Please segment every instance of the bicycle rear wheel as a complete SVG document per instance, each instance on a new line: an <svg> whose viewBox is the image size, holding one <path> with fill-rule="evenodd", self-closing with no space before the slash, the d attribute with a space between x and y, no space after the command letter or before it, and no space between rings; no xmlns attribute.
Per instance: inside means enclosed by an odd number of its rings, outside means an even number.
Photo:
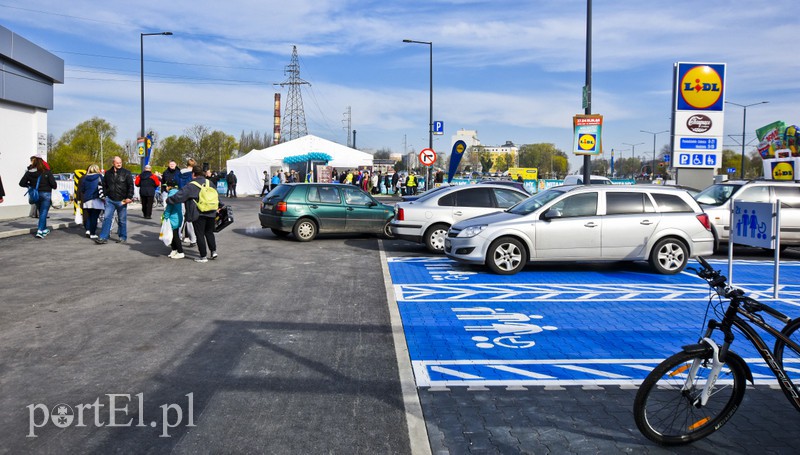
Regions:
<svg viewBox="0 0 800 455"><path fill-rule="evenodd" d="M723 366L706 405L700 405L700 397L711 371L712 361L706 353L694 353L680 352L663 361L646 378L638 391L634 405L634 416L638 428L647 438L661 445L678 445L685 444L704 438L717 430L730 419L743 399L746 383L745 365L741 364L737 356L729 356ZM688 375L695 361L700 363L694 378L690 380Z"/></svg>

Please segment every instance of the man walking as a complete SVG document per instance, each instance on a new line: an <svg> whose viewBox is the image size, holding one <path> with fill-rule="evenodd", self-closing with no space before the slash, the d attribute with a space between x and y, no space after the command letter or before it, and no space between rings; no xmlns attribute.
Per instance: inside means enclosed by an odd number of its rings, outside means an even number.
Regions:
<svg viewBox="0 0 800 455"><path fill-rule="evenodd" d="M122 167L122 159L118 156L113 157L113 165L111 169L106 171L103 181L103 190L105 197L105 205L104 220L100 236L94 241L98 244L106 244L110 235L113 217L116 212L118 224L118 233L119 237L117 243L127 243L127 206L132 200L134 192L134 185L131 173L126 169Z"/></svg>
<svg viewBox="0 0 800 455"><path fill-rule="evenodd" d="M232 170L227 173L226 180L228 185L227 190L227 197L231 197L235 198L237 197L236 192L236 187L238 180L233 170Z"/></svg>
<svg viewBox="0 0 800 455"><path fill-rule="evenodd" d="M396 195L399 189L398 184L400 176L400 173L396 171L393 175L391 181L392 194Z"/></svg>
<svg viewBox="0 0 800 455"><path fill-rule="evenodd" d="M143 217L146 219L151 219L154 200L156 190L161 184L161 183L156 175L152 174L152 169L150 165L146 165L143 172L137 176L134 182L135 186L140 187L140 199L142 206Z"/></svg>

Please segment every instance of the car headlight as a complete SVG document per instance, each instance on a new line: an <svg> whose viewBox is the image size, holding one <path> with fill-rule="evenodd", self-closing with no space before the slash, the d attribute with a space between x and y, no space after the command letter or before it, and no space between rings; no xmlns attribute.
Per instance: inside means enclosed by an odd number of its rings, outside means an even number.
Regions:
<svg viewBox="0 0 800 455"><path fill-rule="evenodd" d="M487 227L487 225L476 225L474 226L470 226L462 230L456 237L469 238L474 237Z"/></svg>

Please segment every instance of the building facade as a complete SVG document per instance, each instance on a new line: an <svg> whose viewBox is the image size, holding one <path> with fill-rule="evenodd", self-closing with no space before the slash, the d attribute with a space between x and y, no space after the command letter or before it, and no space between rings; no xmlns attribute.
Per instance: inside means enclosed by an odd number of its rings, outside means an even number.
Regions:
<svg viewBox="0 0 800 455"><path fill-rule="evenodd" d="M24 195L25 189L17 185L30 162L30 156L39 155L46 158L47 150L47 112L53 109L54 97L54 84L64 82L64 64L63 60L4 27L0 25L0 135L3 139L3 145L0 149L0 173L6 194L4 202L0 206L0 220L24 216L28 214L29 206Z"/></svg>

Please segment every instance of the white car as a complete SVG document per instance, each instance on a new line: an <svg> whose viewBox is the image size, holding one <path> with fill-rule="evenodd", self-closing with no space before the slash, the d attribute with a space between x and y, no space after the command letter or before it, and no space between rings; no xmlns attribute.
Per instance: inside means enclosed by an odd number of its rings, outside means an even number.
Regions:
<svg viewBox="0 0 800 455"><path fill-rule="evenodd" d="M474 218L451 226L446 240L445 252L448 257L466 263L487 265L494 273L510 275L521 271L529 261L649 261L656 271L663 274L676 274L684 269L690 257L709 255L713 253L714 241L709 218L685 190L670 187L637 185L633 186L591 185L587 186L560 186L543 191L506 211Z"/></svg>
<svg viewBox="0 0 800 455"><path fill-rule="evenodd" d="M396 238L425 244L429 251L440 254L444 249L445 238L448 230L452 224L477 216L502 210L510 207L529 197L527 193L512 187L492 184L454 186L428 193L413 201L396 203L395 208L395 216L389 226L393 234Z"/></svg>

